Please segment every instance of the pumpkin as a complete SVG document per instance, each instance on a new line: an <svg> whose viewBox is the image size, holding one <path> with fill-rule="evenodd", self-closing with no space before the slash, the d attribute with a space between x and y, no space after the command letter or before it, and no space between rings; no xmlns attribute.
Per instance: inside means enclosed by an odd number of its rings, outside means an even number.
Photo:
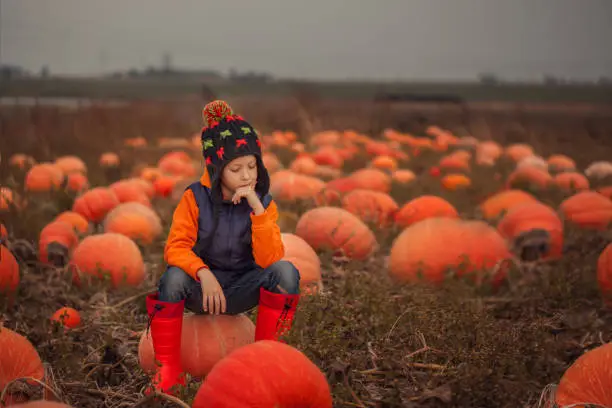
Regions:
<svg viewBox="0 0 612 408"><path fill-rule="evenodd" d="M290 233L282 233L281 236L285 249L285 253L283 259L292 263L299 270L300 276L300 287L304 289L308 292L311 288L318 288L322 285L321 280L321 262L319 257L315 251L307 242L297 235Z"/></svg>
<svg viewBox="0 0 612 408"><path fill-rule="evenodd" d="M15 196L14 191L7 187L0 187L0 211L5 211L9 210L12 206L16 206L15 200L14 198Z"/></svg>
<svg viewBox="0 0 612 408"><path fill-rule="evenodd" d="M554 183L563 190L569 191L578 190L589 190L589 182L587 178L580 173L572 172L567 171L557 174L553 179Z"/></svg>
<svg viewBox="0 0 612 408"><path fill-rule="evenodd" d="M262 154L262 160L264 164L264 165L270 174L271 174L282 169L283 165L275 154L268 152L266 152Z"/></svg>
<svg viewBox="0 0 612 408"><path fill-rule="evenodd" d="M349 177L354 181L358 188L377 191L385 193L389 193L391 189L391 177L380 169L370 168L366 168L353 172Z"/></svg>
<svg viewBox="0 0 612 408"><path fill-rule="evenodd" d="M57 216L54 221L61 221L70 224L79 234L84 235L90 233L91 227L88 220L80 214L73 211L65 211Z"/></svg>
<svg viewBox="0 0 612 408"><path fill-rule="evenodd" d="M548 171L548 163L542 156L529 156L525 157L518 162L516 168L519 169L526 167L531 167L540 169L544 171Z"/></svg>
<svg viewBox="0 0 612 408"><path fill-rule="evenodd" d="M15 154L9 158L9 165L17 168L21 170L27 169L33 166L37 162L33 157L23 154Z"/></svg>
<svg viewBox="0 0 612 408"><path fill-rule="evenodd" d="M534 152L532 147L526 144L517 143L508 146L505 150L505 155L515 162L519 162L522 159L529 156L533 156Z"/></svg>
<svg viewBox="0 0 612 408"><path fill-rule="evenodd" d="M594 191L582 191L566 199L560 204L559 209L567 220L574 224L586 229L605 230L612 221L612 200Z"/></svg>
<svg viewBox="0 0 612 408"><path fill-rule="evenodd" d="M97 187L87 191L76 198L73 204L72 211L78 213L91 222L100 223L109 212L119 204L119 200L111 189L104 187Z"/></svg>
<svg viewBox="0 0 612 408"><path fill-rule="evenodd" d="M217 363L206 378L196 394L192 408L216 407L223 408L274 407L331 408L333 403L329 385L322 371L298 349L277 341L263 340L239 348Z"/></svg>
<svg viewBox="0 0 612 408"><path fill-rule="evenodd" d="M111 152L107 152L100 155L99 162L100 166L104 168L114 168L118 167L120 163L120 159L118 155L115 153Z"/></svg>
<svg viewBox="0 0 612 408"><path fill-rule="evenodd" d="M388 194L372 190L356 189L346 194L342 200L342 207L358 217L363 221L367 223L373 223L383 228L390 226L393 222L395 214L399 209L398 205L392 197Z"/></svg>
<svg viewBox="0 0 612 408"><path fill-rule="evenodd" d="M0 294L7 294L12 295L17 289L20 280L19 265L14 256L8 248L0 244Z"/></svg>
<svg viewBox="0 0 612 408"><path fill-rule="evenodd" d="M325 187L315 196L315 201L317 205L329 205L341 202L341 197L346 193L359 188L358 183L350 177L341 177L326 183Z"/></svg>
<svg viewBox="0 0 612 408"><path fill-rule="evenodd" d="M8 239L8 232L4 224L0 224L0 240L4 240Z"/></svg>
<svg viewBox="0 0 612 408"><path fill-rule="evenodd" d="M129 179L117 181L109 186L115 195L120 203L135 202L140 203L146 206L151 207L150 197L154 196L154 190L153 185L142 179Z"/></svg>
<svg viewBox="0 0 612 408"><path fill-rule="evenodd" d="M416 282L422 279L434 284L440 284L445 278L445 273L448 268L453 268L459 277L468 276L478 285L486 280L497 286L505 277L504 261L512 257L504 239L494 228L482 221L467 221L451 218L428 218L404 229L393 242L389 258L389 271L391 276L399 282Z"/></svg>
<svg viewBox="0 0 612 408"><path fill-rule="evenodd" d="M296 173L290 170L280 170L270 176L270 193L276 198L280 200L292 201L299 200L306 200L311 199L315 196L325 187L325 183L321 180L315 177L305 175Z"/></svg>
<svg viewBox="0 0 612 408"><path fill-rule="evenodd" d="M186 372L196 377L203 377L207 375L216 363L236 349L254 341L255 329L253 322L244 314L232 315L208 315L184 315L181 336L181 360L183 368ZM144 330L139 341L138 352L139 363L143 371L151 375L155 373L156 367L152 339L151 335Z"/></svg>
<svg viewBox="0 0 612 408"><path fill-rule="evenodd" d="M9 383L20 378L29 377L42 381L45 373L43 364L37 351L29 340L20 334L8 328L2 326L0 321L0 390L4 390ZM11 399L11 394L9 390L7 400L0 401L0 405L7 402Z"/></svg>
<svg viewBox="0 0 612 408"><path fill-rule="evenodd" d="M295 233L303 239L315 250L328 249L340 253L352 259L365 260L374 252L377 247L376 239L373 233L365 223L345 209L333 207L319 207L306 212L299 218Z"/></svg>
<svg viewBox="0 0 612 408"><path fill-rule="evenodd" d="M506 186L511 189L515 188L544 189L548 188L553 181L552 177L547 171L537 167L531 166L524 166L515 169L508 177Z"/></svg>
<svg viewBox="0 0 612 408"><path fill-rule="evenodd" d="M479 209L482 214L485 218L490 220L499 217L504 212L517 205L529 202L537 202L538 200L532 195L524 191L511 189L512 190L507 190L497 193L490 197L480 204Z"/></svg>
<svg viewBox="0 0 612 408"><path fill-rule="evenodd" d="M584 172L587 177L597 179L602 179L607 177L612 176L612 161L598 161L590 164Z"/></svg>
<svg viewBox="0 0 612 408"><path fill-rule="evenodd" d="M552 155L548 158L547 162L550 171L557 172L572 171L576 169L576 165L574 160L567 156L558 154L556 155Z"/></svg>
<svg viewBox="0 0 612 408"><path fill-rule="evenodd" d="M597 266L597 278L600 290L606 302L612 306L612 243L609 243L599 256Z"/></svg>
<svg viewBox="0 0 612 408"><path fill-rule="evenodd" d="M344 163L344 159L342 155L337 149L331 146L322 146L311 155L313 161L318 165L322 165L327 166L338 169L342 168Z"/></svg>
<svg viewBox="0 0 612 408"><path fill-rule="evenodd" d="M142 204L134 202L120 204L108 213L103 223L104 231L122 234L137 242L144 244L151 244L162 232L162 227L161 220L154 210Z"/></svg>
<svg viewBox="0 0 612 408"><path fill-rule="evenodd" d="M399 169L392 172L392 180L398 183L402 184L406 184L414 180L415 180L416 176L411 170L403 169Z"/></svg>
<svg viewBox="0 0 612 408"><path fill-rule="evenodd" d="M168 156L170 157L165 157L160 160L158 167L162 172L168 175L180 177L190 177L195 176L196 172L194 165L191 162L191 160L187 161L182 160L180 157Z"/></svg>
<svg viewBox="0 0 612 408"><path fill-rule="evenodd" d="M471 182L470 178L462 174L448 174L441 179L441 183L444 189L451 191L459 190L464 189L471 186Z"/></svg>
<svg viewBox="0 0 612 408"><path fill-rule="evenodd" d="M136 286L143 282L145 275L145 268L141 252L136 244L129 238L119 233L104 233L86 237L75 249L70 260L70 268L72 272L74 285L80 286L85 279L103 279L105 274L109 274L112 287L127 286Z"/></svg>
<svg viewBox="0 0 612 408"><path fill-rule="evenodd" d="M54 190L58 190L61 186L64 180L64 173L55 165L48 163L41 163L35 165L29 169L26 175L24 183L26 191L37 192L48 192Z"/></svg>
<svg viewBox="0 0 612 408"><path fill-rule="evenodd" d="M89 182L87 178L84 174L78 172L74 172L66 175L66 191L70 192L77 193L87 190L89 187Z"/></svg>
<svg viewBox="0 0 612 408"><path fill-rule="evenodd" d="M440 197L428 195L424 195L416 198L408 202L397 211L395 215L395 223L402 227L407 227L419 221L432 217L437 217L458 218L459 216L457 211L452 204Z"/></svg>
<svg viewBox="0 0 612 408"><path fill-rule="evenodd" d="M156 196L163 197L167 197L171 196L174 189L176 185L181 179L181 177L162 175L158 176L153 182L153 184Z"/></svg>
<svg viewBox="0 0 612 408"><path fill-rule="evenodd" d="M597 189L597 192L610 199L612 199L612 186L607 186Z"/></svg>
<svg viewBox="0 0 612 408"><path fill-rule="evenodd" d="M56 220L46 225L41 231L38 244L39 252L39 259L42 263L60 266L64 266L71 252L78 243L78 237L74 228L70 223Z"/></svg>
<svg viewBox="0 0 612 408"><path fill-rule="evenodd" d="M293 172L298 174L311 175L309 176L315 175L317 171L318 165L312 158L306 156L302 156L295 159L291 164L289 169Z"/></svg>
<svg viewBox="0 0 612 408"><path fill-rule="evenodd" d="M607 407L612 406L612 342L607 343L585 352L565 371L555 391L555 401L558 407L570 407L585 408L589 406L596 406Z"/></svg>
<svg viewBox="0 0 612 408"><path fill-rule="evenodd" d="M456 156L450 155L442 158L439 162L438 166L436 166L442 170L459 171L469 171L469 156L468 159Z"/></svg>
<svg viewBox="0 0 612 408"><path fill-rule="evenodd" d="M64 327L69 328L74 328L78 327L81 323L81 319L80 314L76 309L69 307L62 307L55 312L51 317L51 321L59 324Z"/></svg>
<svg viewBox="0 0 612 408"><path fill-rule="evenodd" d="M374 158L371 162L371 167L377 168L383 170L393 171L397 169L398 166L397 161L394 157L383 155L382 156L378 156Z"/></svg>
<svg viewBox="0 0 612 408"><path fill-rule="evenodd" d="M478 144L476 150L476 160L477 164L481 165L490 166L494 165L495 163L503 153L503 148L497 143L493 141L483 141Z"/></svg>
<svg viewBox="0 0 612 408"><path fill-rule="evenodd" d="M504 215L497 226L497 230L509 241L516 252L524 261L539 259L555 259L561 256L563 249L563 225L556 211L547 205L534 201L514 206Z"/></svg>
<svg viewBox="0 0 612 408"><path fill-rule="evenodd" d="M54 165L62 171L66 175L75 173L87 174L87 167L85 163L79 157L73 156L63 156L55 160Z"/></svg>

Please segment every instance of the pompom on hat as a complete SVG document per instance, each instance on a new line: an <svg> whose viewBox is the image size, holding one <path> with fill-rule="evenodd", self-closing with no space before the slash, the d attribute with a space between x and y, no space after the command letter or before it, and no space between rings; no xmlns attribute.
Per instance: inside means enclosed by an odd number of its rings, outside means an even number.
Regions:
<svg viewBox="0 0 612 408"><path fill-rule="evenodd" d="M209 102L203 109L202 116L206 126L202 128L201 135L204 159L211 182L211 190L213 201L218 202L222 201L222 195L220 185L220 177L225 166L234 159L242 156L253 155L257 158L258 178L255 190L261 197L268 193L270 185L270 178L262 160L261 144L256 131L244 118L235 114L227 102L220 100Z"/></svg>

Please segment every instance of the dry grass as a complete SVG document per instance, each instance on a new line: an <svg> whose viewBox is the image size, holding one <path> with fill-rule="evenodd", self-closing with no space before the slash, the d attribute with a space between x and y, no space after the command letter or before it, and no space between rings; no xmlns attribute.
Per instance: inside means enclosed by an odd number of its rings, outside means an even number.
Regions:
<svg viewBox="0 0 612 408"><path fill-rule="evenodd" d="M322 253L325 291L318 297L303 298L288 342L303 351L326 373L338 407L536 407L546 385L556 383L566 368L583 352L612 339L612 315L603 306L595 278L596 258L611 237L567 227L565 256L560 260L514 270L507 284L495 292L453 279L439 288L397 285L386 274L385 259L397 230L377 231L382 250L366 262L346 262ZM47 365L51 388L61 400L76 407L120 407L149 405L142 392L149 378L139 369L137 351L139 336L147 321L143 294L153 290L163 269L162 240L143 250L150 275L138 289L111 291L102 283L79 290L73 286L66 270L42 266L34 262L24 265L16 305L0 307L3 324L27 336ZM187 105L142 105L110 110L99 109L65 113L41 108L1 112L3 127L2 148L3 158L15 152L28 153L43 161L64 154L78 154L90 163L90 178L95 185L110 182L95 166L101 151L117 150L124 161L122 175L127 176L138 161L153 163L164 153L158 149L134 150L121 147L121 139L141 135L153 142L157 137L188 136L198 129L199 107ZM520 137L533 144L541 154L566 153L577 159L581 167L611 152L599 144L603 137L612 137L611 116L577 113L574 117L513 111L500 113L425 111L420 108L414 111L380 113L379 127L396 125L417 133L429 122L454 130L509 143ZM296 111L296 105L273 101L257 108L251 100L239 100L240 109L259 129L345 126L365 132L374 125L356 110L359 104L344 106L306 105L310 119ZM489 172L474 170L474 186L466 192L444 192L423 173L439 156L426 156L403 164L421 176L410 188L394 186L392 194L400 204L423 193L442 195L456 205L464 217L476 218L475 204L500 187ZM41 227L60 211L70 208L72 197L60 195L51 199L31 198L23 215L3 214L1 219L15 238L36 241ZM66 304L81 310L84 326L66 332L49 322L51 312ZM158 199L154 204L168 229L174 202ZM18 188L23 174L10 173L2 160L2 182ZM540 194L540 198L556 207L564 195L557 190ZM307 206L280 203L282 210L301 213ZM198 386L194 382L180 398L188 404ZM40 395L40 388L14 384L27 394ZM509 171L509 164L501 162L495 170L504 176ZM347 170L364 165L365 157L347 164ZM165 406L181 406L177 401L164 401ZM285 153L280 158L287 164L292 156ZM349 121L351 112L362 120ZM513 131L501 131L512 124ZM563 141L572 132L572 141Z"/></svg>

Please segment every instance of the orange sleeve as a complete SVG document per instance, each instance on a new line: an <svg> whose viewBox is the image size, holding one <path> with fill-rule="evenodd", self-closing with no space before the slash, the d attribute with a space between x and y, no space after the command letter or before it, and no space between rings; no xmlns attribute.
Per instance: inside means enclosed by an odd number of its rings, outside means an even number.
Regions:
<svg viewBox="0 0 612 408"><path fill-rule="evenodd" d="M192 250L197 240L199 210L192 191L186 190L174 212L172 224L170 230L165 247L164 254L165 261L168 265L175 266L180 268L191 276L197 281L200 281L195 273L202 268L208 268L204 261Z"/></svg>
<svg viewBox="0 0 612 408"><path fill-rule="evenodd" d="M258 215L251 213L252 229L252 246L255 263L261 267L265 268L278 261L284 257L285 249L282 241L280 229L277 224L278 216L277 204L272 200L268 207L262 214Z"/></svg>

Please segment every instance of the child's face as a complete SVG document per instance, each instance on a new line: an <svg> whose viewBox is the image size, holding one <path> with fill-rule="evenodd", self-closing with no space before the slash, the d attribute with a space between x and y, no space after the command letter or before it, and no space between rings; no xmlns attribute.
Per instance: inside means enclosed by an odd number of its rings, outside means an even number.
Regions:
<svg viewBox="0 0 612 408"><path fill-rule="evenodd" d="M233 194L238 188L249 186L255 187L258 175L256 159L254 155L249 155L236 158L227 164L224 168L221 177L221 181L222 187L225 193Z"/></svg>

